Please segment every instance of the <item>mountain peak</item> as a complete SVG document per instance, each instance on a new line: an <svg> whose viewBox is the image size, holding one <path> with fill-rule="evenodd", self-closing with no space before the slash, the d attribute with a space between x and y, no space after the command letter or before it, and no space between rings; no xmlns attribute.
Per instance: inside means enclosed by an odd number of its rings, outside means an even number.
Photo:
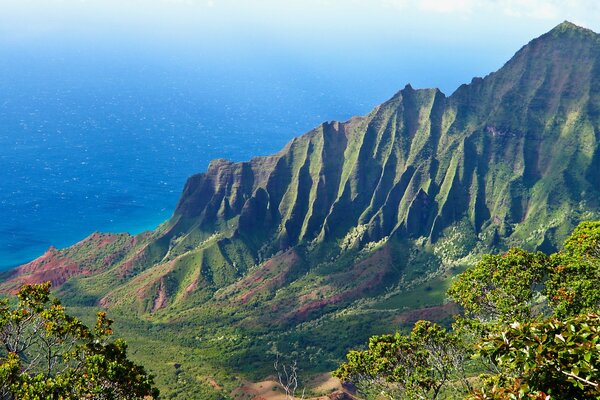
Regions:
<svg viewBox="0 0 600 400"><path fill-rule="evenodd" d="M576 29L582 29L582 27L578 25L567 20L565 20L554 28L553 30L557 30Z"/></svg>
<svg viewBox="0 0 600 400"><path fill-rule="evenodd" d="M561 23L552 29L549 33L553 36L568 34L578 34L591 35L598 36L598 34L591 30L578 25L566 20Z"/></svg>

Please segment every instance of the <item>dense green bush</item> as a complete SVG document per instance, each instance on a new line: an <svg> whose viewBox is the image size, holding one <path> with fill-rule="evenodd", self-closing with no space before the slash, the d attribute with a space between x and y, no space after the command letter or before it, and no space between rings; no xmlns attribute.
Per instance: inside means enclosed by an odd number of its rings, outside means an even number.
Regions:
<svg viewBox="0 0 600 400"><path fill-rule="evenodd" d="M143 367L134 363L127 358L127 345L121 339L110 341L112 321L102 312L98 313L95 326L90 329L77 319L66 314L65 309L59 301L50 297L50 283L36 285L24 285L17 294L18 302L14 305L5 299L0 302L0 339L2 346L0 353L0 398L5 399L124 399L158 398L158 391L154 386L153 378L147 374Z"/></svg>
<svg viewBox="0 0 600 400"><path fill-rule="evenodd" d="M479 355L492 359L501 372L497 374L486 377L484 387L474 395L474 399L495 398L550 398L559 400L592 399L600 398L600 391L598 387L600 380L600 317L596 314L584 314L562 320L551 318L537 322L522 323L516 322L500 330L481 340L477 345Z"/></svg>
<svg viewBox="0 0 600 400"><path fill-rule="evenodd" d="M436 324L426 321L418 321L408 336L402 334L375 336L370 339L368 349L364 351L350 351L347 356L347 362L341 365L333 374L342 380L354 384L365 393L383 393L392 398L437 398L444 386L449 382L458 380L465 384L464 389L469 387L463 367L465 360L469 353L462 345L462 341L455 335Z"/></svg>

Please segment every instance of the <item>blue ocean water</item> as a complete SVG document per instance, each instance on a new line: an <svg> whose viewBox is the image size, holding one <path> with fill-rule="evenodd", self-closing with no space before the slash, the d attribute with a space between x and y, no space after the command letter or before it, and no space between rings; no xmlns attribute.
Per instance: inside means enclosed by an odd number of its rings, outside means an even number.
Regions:
<svg viewBox="0 0 600 400"><path fill-rule="evenodd" d="M326 120L344 120L352 116L365 114L409 82L419 86L442 86L447 92L478 72L492 69L473 63L467 70L454 54L442 69L427 56L417 63L418 48L415 54L382 52L380 56L365 53L335 58L326 53L300 55L278 51L200 54L163 50L151 51L113 44L102 47L31 45L26 47L0 42L0 270L37 258L50 246L63 247L73 244L95 231L138 233L155 227L171 215L186 178L205 169L212 158L226 158L237 161L278 151L287 141ZM498 65L494 58L489 64Z"/></svg>
<svg viewBox="0 0 600 400"><path fill-rule="evenodd" d="M58 59L38 49L26 54L10 48L10 57L4 57L0 64L0 268L4 269L30 260L40 255L50 246L64 247L82 239L93 231L126 231L134 233L153 228L171 215L185 180L190 175L204 170L211 159L219 157L240 160L277 151L291 138L304 132L327 118L343 119L368 110L373 104L365 104L360 93L344 96L326 87L316 87L311 74L303 75L271 76L273 70L261 65L247 65L243 71L193 63L183 66L179 63L145 59L139 55L126 59L114 57L99 58L69 53Z"/></svg>

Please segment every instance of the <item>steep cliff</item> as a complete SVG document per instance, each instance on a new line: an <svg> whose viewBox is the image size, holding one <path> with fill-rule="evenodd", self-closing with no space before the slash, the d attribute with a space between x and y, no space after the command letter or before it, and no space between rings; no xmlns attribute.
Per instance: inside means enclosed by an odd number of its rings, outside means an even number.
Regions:
<svg viewBox="0 0 600 400"><path fill-rule="evenodd" d="M409 85L367 115L344 122L328 122L295 139L275 155L235 163L220 159L212 162L207 171L188 179L172 218L154 232L137 238L112 258L100 257L80 246L46 255L54 267L62 265L66 268L55 283L63 285L64 296L81 297L105 307L135 308L140 314L169 310L180 312L208 302L243 307L256 301L260 310L278 310L277 322L305 320L366 296L374 296L401 283L444 272L448 266L462 263L467 255L513 245L552 251L577 222L600 216L600 35L566 22L521 48L499 71L461 86L449 97L435 89L414 89ZM14 288L16 284L47 276L34 272L45 264L40 260L15 270L2 287ZM92 254L74 261L63 252ZM417 263L411 254L416 251L426 254ZM259 313L244 318L261 318Z"/></svg>

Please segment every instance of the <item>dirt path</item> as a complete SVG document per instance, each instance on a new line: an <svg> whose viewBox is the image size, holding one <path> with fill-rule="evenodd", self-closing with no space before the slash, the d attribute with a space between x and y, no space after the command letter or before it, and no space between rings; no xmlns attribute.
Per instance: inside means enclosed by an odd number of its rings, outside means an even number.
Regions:
<svg viewBox="0 0 600 400"><path fill-rule="evenodd" d="M275 379L275 377L269 377L265 380L260 382L247 382L232 392L232 397L236 400L288 400L282 387ZM334 399L338 400L355 399L355 397L344 388L339 380L331 376L332 375L328 373L315 376L307 380L306 385L315 396L313 397L305 397L305 400L329 400ZM302 390L297 390L295 399L300 400L302 397Z"/></svg>

